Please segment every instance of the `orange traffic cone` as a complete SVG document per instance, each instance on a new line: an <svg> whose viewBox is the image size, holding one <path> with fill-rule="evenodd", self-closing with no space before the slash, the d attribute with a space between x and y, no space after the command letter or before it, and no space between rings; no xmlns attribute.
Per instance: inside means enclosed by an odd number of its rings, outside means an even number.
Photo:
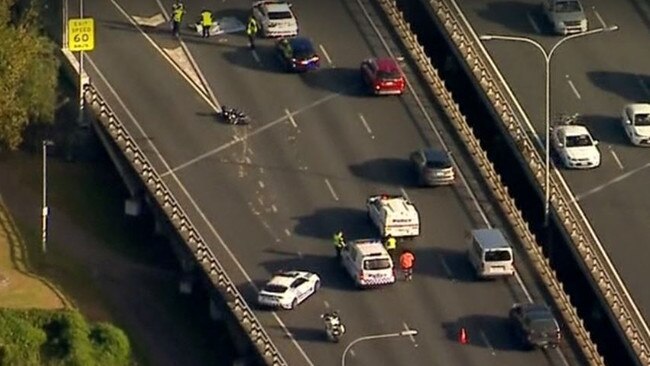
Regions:
<svg viewBox="0 0 650 366"><path fill-rule="evenodd" d="M469 342L468 336L465 327L461 327L460 329L458 339L459 337L459 343L462 344L468 344Z"/></svg>

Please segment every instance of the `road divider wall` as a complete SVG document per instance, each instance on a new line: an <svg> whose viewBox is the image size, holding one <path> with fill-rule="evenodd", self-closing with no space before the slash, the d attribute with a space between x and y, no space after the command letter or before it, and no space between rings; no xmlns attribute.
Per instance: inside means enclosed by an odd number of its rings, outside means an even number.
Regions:
<svg viewBox="0 0 650 366"><path fill-rule="evenodd" d="M563 286L552 269L548 260L543 254L535 238L523 217L488 157L462 113L436 70L399 10L396 5L395 0L377 0L391 24L399 36L408 52L447 116L452 125L468 150L503 213L505 214L528 255L537 273L553 298L566 324L574 336L590 365L605 365L604 362L576 310L572 305L569 297L564 290Z"/></svg>
<svg viewBox="0 0 650 366"><path fill-rule="evenodd" d="M287 363L257 318L204 239L195 227L186 213L130 133L113 112L99 92L92 84L91 80L87 76L82 80L83 95L86 105L91 108L99 123L113 139L133 168L138 174L148 189L151 195L156 201L164 212L212 283L255 346L266 363L273 366L286 366ZM62 53L65 61L70 63L63 68L73 69L76 73L75 78L79 80L79 64L73 54L67 49L63 49Z"/></svg>
<svg viewBox="0 0 650 366"><path fill-rule="evenodd" d="M574 246L575 251L583 260L583 265L600 291L620 329L627 339L630 347L642 365L650 365L650 331L624 284L574 198L559 172L553 167L549 186L551 205L559 222L565 229ZM433 14L461 55L486 95L507 131L527 163L527 167L543 190L545 186L545 163L542 157L543 149L540 143L536 144L523 126L523 110L518 115L514 107L514 95L507 89L503 80L474 32L455 4L448 0L428 0Z"/></svg>

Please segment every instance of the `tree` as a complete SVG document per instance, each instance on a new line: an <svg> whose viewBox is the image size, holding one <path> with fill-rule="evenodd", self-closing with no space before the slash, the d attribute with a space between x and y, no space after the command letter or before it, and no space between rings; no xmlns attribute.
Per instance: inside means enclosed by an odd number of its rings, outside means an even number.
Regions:
<svg viewBox="0 0 650 366"><path fill-rule="evenodd" d="M29 123L51 123L54 119L56 104L59 62L56 56L56 45L43 34L40 24L38 9L31 4L18 15L12 10L16 4L16 0L0 0L0 150L4 149L15 150L22 142L24 130Z"/></svg>

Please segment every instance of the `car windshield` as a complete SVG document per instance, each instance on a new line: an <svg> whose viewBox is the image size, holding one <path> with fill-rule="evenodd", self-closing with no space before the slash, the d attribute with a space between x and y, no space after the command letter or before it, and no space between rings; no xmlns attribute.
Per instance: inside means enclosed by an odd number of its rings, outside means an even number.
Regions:
<svg viewBox="0 0 650 366"><path fill-rule="evenodd" d="M276 11L274 12L270 12L269 11L268 16L270 20L282 20L291 19L293 18L291 12L287 11Z"/></svg>
<svg viewBox="0 0 650 366"><path fill-rule="evenodd" d="M581 4L577 1L558 1L556 4L556 12L560 13L577 12L578 12L582 11Z"/></svg>
<svg viewBox="0 0 650 366"><path fill-rule="evenodd" d="M530 322L530 329L531 329L538 333L554 333L558 330L555 322L553 319L548 317L544 313L543 317L536 318L532 318Z"/></svg>
<svg viewBox="0 0 650 366"><path fill-rule="evenodd" d="M491 250L485 252L484 259L487 262L509 261L512 259L510 252L507 250Z"/></svg>
<svg viewBox="0 0 650 366"><path fill-rule="evenodd" d="M452 167L451 162L447 161L434 160L430 161L426 161L426 165L428 168L441 169L445 169L450 168Z"/></svg>
<svg viewBox="0 0 650 366"><path fill-rule="evenodd" d="M293 44L292 46L293 52L294 57L297 58L302 59L311 58L315 53L313 46L309 43L304 42L306 43Z"/></svg>
<svg viewBox="0 0 650 366"><path fill-rule="evenodd" d="M282 293L286 292L287 288L286 286L271 284L269 284L264 287L263 291L273 293Z"/></svg>
<svg viewBox="0 0 650 366"><path fill-rule="evenodd" d="M400 77L400 73L396 70L392 70L388 71L384 70L380 70L377 74L378 78L382 80L390 80L399 79Z"/></svg>
<svg viewBox="0 0 650 366"><path fill-rule="evenodd" d="M644 114L636 114L634 117L634 124L637 126L650 126L650 114L646 113Z"/></svg>
<svg viewBox="0 0 650 366"><path fill-rule="evenodd" d="M593 145L592 140L589 135L584 134L584 135L567 136L566 139L566 147L580 147L591 146Z"/></svg>
<svg viewBox="0 0 650 366"><path fill-rule="evenodd" d="M366 260L363 262L363 266L364 270L377 270L388 269L391 267L391 263L389 259L385 258L386 259L372 259Z"/></svg>

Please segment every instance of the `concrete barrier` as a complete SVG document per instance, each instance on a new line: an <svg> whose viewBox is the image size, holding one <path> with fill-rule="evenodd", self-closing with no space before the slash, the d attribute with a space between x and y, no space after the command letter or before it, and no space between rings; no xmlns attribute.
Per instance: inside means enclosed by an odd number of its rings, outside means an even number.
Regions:
<svg viewBox="0 0 650 366"><path fill-rule="evenodd" d="M583 266L591 277L611 311L611 316L618 323L621 333L627 338L629 347L636 355L641 365L650 365L650 330L620 277L588 223L583 213L560 174L554 168L550 181L551 205L558 220L562 224L573 243L575 250L583 260ZM542 158L543 148L540 142L530 135L523 126L522 113L514 108L514 96L505 86L504 81L475 34L453 0L431 0L425 2L431 5L432 12L440 25L444 28L464 59L467 65L491 102L503 125L520 150L524 161L528 163L527 167L538 182L541 189L545 189L545 164Z"/></svg>
<svg viewBox="0 0 650 366"><path fill-rule="evenodd" d="M605 365L604 362L576 310L551 267L547 259L543 254L527 224L487 156L452 96L421 46L401 13L396 6L395 0L377 0L395 30L402 40L411 57L429 85L431 92L435 95L452 125L456 130L485 181L502 211L507 217L539 276L553 298L566 324L576 339L590 365ZM476 54L469 50L469 43L456 34L460 48L465 48L470 60L477 59ZM459 29L452 22L448 15L442 14L441 20L447 23L453 29ZM498 101L501 97L494 94L494 99ZM511 128L515 130L515 123L511 123ZM491 83L486 76L484 82ZM532 148L532 154L537 154L536 150ZM537 167L541 169L543 165L537 163ZM506 102L500 102L501 106Z"/></svg>
<svg viewBox="0 0 650 366"><path fill-rule="evenodd" d="M266 363L273 366L286 366L287 363L257 318L204 239L192 223L190 219L144 153L136 141L114 113L99 92L95 89L87 75L82 79L83 96L87 107L93 111L98 121L105 130L113 139L133 168L139 175L153 197L166 214L169 221L179 234L218 292L223 295L223 299L246 333ZM64 66L66 72L70 72L72 80L79 80L79 69L78 60L65 48L62 52L68 64Z"/></svg>

